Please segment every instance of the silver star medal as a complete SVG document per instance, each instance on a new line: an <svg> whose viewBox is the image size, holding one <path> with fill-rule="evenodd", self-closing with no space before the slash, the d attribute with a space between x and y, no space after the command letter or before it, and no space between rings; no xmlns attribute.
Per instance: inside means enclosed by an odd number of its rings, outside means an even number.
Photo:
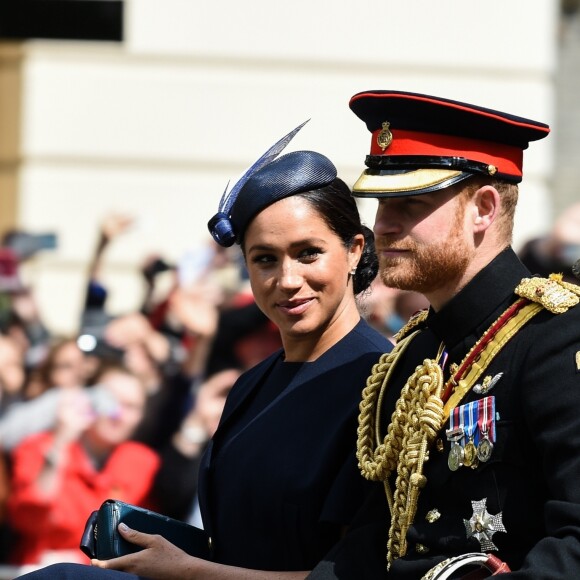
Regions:
<svg viewBox="0 0 580 580"><path fill-rule="evenodd" d="M507 532L502 521L502 511L495 515L490 515L487 511L486 507L487 497L479 501L472 501L473 513L472 517L468 520L463 520L466 530L467 538L474 537L479 541L481 548L483 552L498 550L497 546L490 540L495 532Z"/></svg>
<svg viewBox="0 0 580 580"><path fill-rule="evenodd" d="M480 384L476 384L473 388L473 391L477 394L485 394L489 392L497 383L503 375L503 371L493 376L486 376Z"/></svg>

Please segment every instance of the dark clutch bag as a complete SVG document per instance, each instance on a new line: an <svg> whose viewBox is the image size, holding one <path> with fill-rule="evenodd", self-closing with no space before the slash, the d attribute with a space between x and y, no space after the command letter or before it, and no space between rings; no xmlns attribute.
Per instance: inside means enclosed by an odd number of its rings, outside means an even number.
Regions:
<svg viewBox="0 0 580 580"><path fill-rule="evenodd" d="M80 549L90 558L105 560L137 552L142 548L123 539L119 533L117 527L122 522L131 528L144 533L161 535L173 544L193 556L205 559L210 559L209 537L203 530L185 523L143 508L122 502L118 500L109 499L104 502L99 509L91 514L87 521L80 545Z"/></svg>

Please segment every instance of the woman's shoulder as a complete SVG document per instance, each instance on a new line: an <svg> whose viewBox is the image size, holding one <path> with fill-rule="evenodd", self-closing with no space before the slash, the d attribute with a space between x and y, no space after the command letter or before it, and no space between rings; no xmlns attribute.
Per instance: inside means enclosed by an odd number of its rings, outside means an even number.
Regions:
<svg viewBox="0 0 580 580"><path fill-rule="evenodd" d="M352 343L353 345L357 345L360 350L367 350L382 353L391 351L393 347L392 342L377 330L370 326L368 322L361 318L359 322L345 338L347 343Z"/></svg>
<svg viewBox="0 0 580 580"><path fill-rule="evenodd" d="M377 362L383 353L392 351L393 346L391 342L381 334L369 326L362 318L353 329L342 339L317 360L318 373L338 373L344 376L351 373L355 375L361 374L365 376L370 373L373 364Z"/></svg>

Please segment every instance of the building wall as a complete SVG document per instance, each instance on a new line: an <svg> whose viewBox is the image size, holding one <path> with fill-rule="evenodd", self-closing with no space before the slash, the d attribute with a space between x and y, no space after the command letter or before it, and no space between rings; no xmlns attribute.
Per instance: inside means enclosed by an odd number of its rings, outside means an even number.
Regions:
<svg viewBox="0 0 580 580"><path fill-rule="evenodd" d="M81 305L87 262L95 246L99 222L109 210L135 215L136 226L113 244L107 254L105 276L110 287L110 309L113 314L137 307L143 290L137 268L146 255L157 251L173 261L208 238L206 226L225 187L277 139L306 119L311 119L287 149L316 149L330 156L343 178L351 185L362 171L371 140L365 126L348 110L348 99L360 90L389 88L435 94L503 110L551 123L554 119L554 78L557 44L557 8L553 1L489 0L477 12L463 0L389 2L300 0L289 3L254 0L250 5L232 0L202 4L188 0L126 0L124 41L120 43L33 41L0 45L0 89L10 97L0 101L0 121L12 127L9 139L0 140L0 191L17 225L31 231L57 231L59 250L41 254L27 267L25 274L36 289L43 315L55 332L73 333ZM527 155L515 244L547 226L551 212L550 193L554 147L551 138L532 145ZM360 206L367 221L373 223L374 201Z"/></svg>
<svg viewBox="0 0 580 580"><path fill-rule="evenodd" d="M0 43L0 232L12 226L18 219L17 201L18 195L19 157L20 147L20 109L22 93L21 86L21 53L19 45L8 45L2 46Z"/></svg>
<svg viewBox="0 0 580 580"><path fill-rule="evenodd" d="M556 111L554 123L554 146L557 154L552 189L553 215L556 216L572 204L580 202L580 139L580 25L579 2L573 0L574 10L562 19L559 29L558 42L558 64L555 82L556 104Z"/></svg>

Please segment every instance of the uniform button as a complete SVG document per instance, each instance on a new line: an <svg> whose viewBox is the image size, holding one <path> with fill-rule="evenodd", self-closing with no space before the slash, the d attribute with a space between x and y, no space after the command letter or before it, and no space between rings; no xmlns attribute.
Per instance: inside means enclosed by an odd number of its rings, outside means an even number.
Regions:
<svg viewBox="0 0 580 580"><path fill-rule="evenodd" d="M442 453L444 450L444 443L442 439L440 438L438 438L436 442L436 448L438 452Z"/></svg>
<svg viewBox="0 0 580 580"><path fill-rule="evenodd" d="M418 543L415 547L416 552L420 554L424 554L428 552L429 552L429 548L422 544Z"/></svg>
<svg viewBox="0 0 580 580"><path fill-rule="evenodd" d="M441 516L441 514L436 508L427 512L425 518L428 523L433 523L437 521Z"/></svg>
<svg viewBox="0 0 580 580"><path fill-rule="evenodd" d="M211 537L208 537L208 547L210 551L213 549L213 541Z"/></svg>

